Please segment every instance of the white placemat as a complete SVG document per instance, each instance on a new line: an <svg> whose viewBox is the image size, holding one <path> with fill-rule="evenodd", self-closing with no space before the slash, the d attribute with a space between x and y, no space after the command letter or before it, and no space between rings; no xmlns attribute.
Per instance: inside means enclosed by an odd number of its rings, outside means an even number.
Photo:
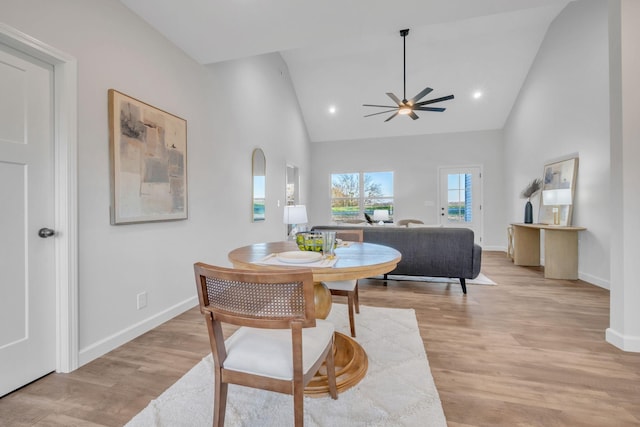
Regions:
<svg viewBox="0 0 640 427"><path fill-rule="evenodd" d="M331 259L323 258L319 260L314 262L302 263L294 263L286 262L282 261L278 258L277 253L272 253L263 258L259 260L254 262L256 264L295 267L330 268L334 266L338 259L337 255Z"/></svg>

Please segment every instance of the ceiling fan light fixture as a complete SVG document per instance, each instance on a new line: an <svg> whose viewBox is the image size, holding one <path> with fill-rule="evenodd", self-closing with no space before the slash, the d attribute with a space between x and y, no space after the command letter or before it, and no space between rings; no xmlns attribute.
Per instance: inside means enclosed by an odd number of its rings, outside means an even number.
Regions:
<svg viewBox="0 0 640 427"><path fill-rule="evenodd" d="M426 107L426 105L453 99L453 95L417 102L434 90L428 86L408 101L406 97L406 37L409 33L409 29L402 29L399 33L403 39L403 96L402 100L393 93L387 92L386 95L393 100L396 105L363 104L363 106L368 107L384 108L388 110L365 115L364 117L369 117L381 114L394 113L384 121L386 122L398 115L408 115L411 119L415 120L419 118L415 111L443 112L447 109L440 107Z"/></svg>
<svg viewBox="0 0 640 427"><path fill-rule="evenodd" d="M413 111L411 107L409 106L403 106L398 108L398 114L403 115L407 115L411 113Z"/></svg>

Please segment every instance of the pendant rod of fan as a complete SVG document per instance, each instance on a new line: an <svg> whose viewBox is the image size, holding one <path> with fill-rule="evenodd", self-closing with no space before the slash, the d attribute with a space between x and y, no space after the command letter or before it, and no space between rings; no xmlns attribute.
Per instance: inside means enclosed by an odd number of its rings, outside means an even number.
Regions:
<svg viewBox="0 0 640 427"><path fill-rule="evenodd" d="M406 102L406 37L409 33L409 29L405 29L400 31L400 33L403 38L403 102Z"/></svg>

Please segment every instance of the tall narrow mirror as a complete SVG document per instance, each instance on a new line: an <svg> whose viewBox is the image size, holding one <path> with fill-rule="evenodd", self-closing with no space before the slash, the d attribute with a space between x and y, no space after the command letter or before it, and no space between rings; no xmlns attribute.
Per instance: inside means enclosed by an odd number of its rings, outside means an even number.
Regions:
<svg viewBox="0 0 640 427"><path fill-rule="evenodd" d="M266 179L266 160L263 152L259 147L253 151L252 158L252 222L265 221Z"/></svg>
<svg viewBox="0 0 640 427"><path fill-rule="evenodd" d="M299 171L297 166L286 164L286 177L285 194L286 206L290 206L295 205L299 203ZM292 224L287 224L287 235L291 234Z"/></svg>
<svg viewBox="0 0 640 427"><path fill-rule="evenodd" d="M299 176L298 167L291 165L286 165L286 205L296 205L299 201Z"/></svg>

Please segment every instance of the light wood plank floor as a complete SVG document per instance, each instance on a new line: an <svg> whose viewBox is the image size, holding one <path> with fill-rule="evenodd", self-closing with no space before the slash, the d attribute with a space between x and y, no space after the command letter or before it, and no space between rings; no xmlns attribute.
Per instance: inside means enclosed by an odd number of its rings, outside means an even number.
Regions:
<svg viewBox="0 0 640 427"><path fill-rule="evenodd" d="M484 252L482 271L499 286L468 285L469 293L464 297L459 285L390 281L387 287L374 280L361 280L360 303L366 305L415 309L431 368L450 427L479 426L640 426L640 354L622 352L604 341L604 333L609 324L609 291L578 281L545 280L540 268L515 267L502 252ZM209 351L206 330L197 308L183 314L70 374L52 374L0 400L0 426L121 426L205 356Z"/></svg>

